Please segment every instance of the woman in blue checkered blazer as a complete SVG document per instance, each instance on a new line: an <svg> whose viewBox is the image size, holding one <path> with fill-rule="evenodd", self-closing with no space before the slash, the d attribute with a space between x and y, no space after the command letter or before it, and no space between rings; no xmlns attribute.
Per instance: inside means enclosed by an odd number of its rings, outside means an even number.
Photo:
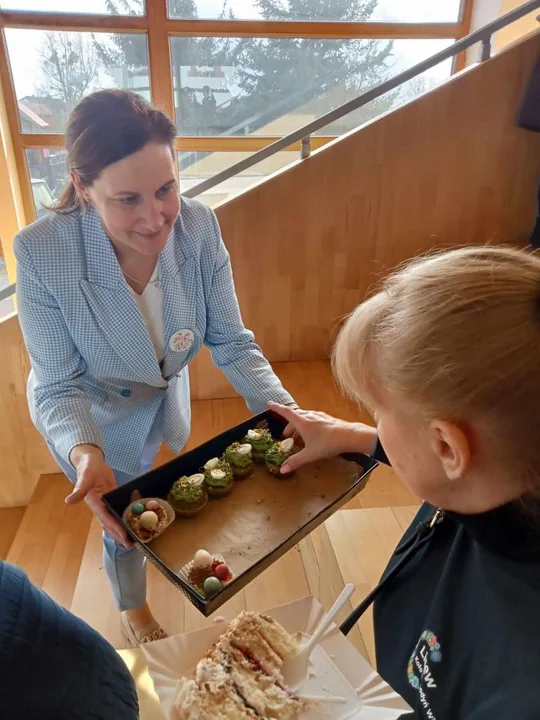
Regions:
<svg viewBox="0 0 540 720"><path fill-rule="evenodd" d="M264 410L269 400L292 403L250 333L242 324L229 259L214 213L197 201L180 199L174 169L174 124L162 113L132 93L108 89L86 97L73 112L65 134L71 182L53 211L21 232L15 242L18 270L17 292L20 321L32 365L27 398L34 423L45 438L54 456L75 487L66 502L85 501L104 527L104 561L126 637L133 644L159 638L164 634L146 604L144 557L130 547L124 531L103 506L101 494L149 469L163 440L178 452L184 446L190 431L189 364L203 344L254 413Z"/></svg>

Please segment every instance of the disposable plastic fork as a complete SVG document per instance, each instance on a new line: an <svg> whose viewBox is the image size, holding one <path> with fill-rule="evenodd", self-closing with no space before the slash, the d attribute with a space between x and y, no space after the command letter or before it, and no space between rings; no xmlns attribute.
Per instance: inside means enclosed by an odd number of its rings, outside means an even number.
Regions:
<svg viewBox="0 0 540 720"><path fill-rule="evenodd" d="M347 584L329 611L324 617L312 635L302 647L297 655L285 661L282 667L282 673L286 684L290 689L295 690L303 683L307 676L308 672L310 656L314 648L319 642L343 606L351 596L354 590L354 585Z"/></svg>

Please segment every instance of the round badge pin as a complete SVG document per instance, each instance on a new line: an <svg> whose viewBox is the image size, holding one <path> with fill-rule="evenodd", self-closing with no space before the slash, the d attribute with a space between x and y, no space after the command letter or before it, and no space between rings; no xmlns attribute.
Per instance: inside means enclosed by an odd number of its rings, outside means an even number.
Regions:
<svg viewBox="0 0 540 720"><path fill-rule="evenodd" d="M173 334L170 339L169 344L170 349L174 352L184 352L190 349L194 342L194 332L188 329L182 329Z"/></svg>

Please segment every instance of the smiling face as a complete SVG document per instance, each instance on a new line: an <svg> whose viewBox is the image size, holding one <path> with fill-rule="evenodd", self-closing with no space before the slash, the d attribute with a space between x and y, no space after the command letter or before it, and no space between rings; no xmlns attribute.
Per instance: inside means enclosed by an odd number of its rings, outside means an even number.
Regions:
<svg viewBox="0 0 540 720"><path fill-rule="evenodd" d="M83 188L76 182L79 192L86 196L97 211L107 233L117 252L122 255L135 253L141 255L150 256L159 254L165 246L170 232L178 216L180 203L172 153L168 145L151 142L138 151L106 167L89 187Z"/></svg>

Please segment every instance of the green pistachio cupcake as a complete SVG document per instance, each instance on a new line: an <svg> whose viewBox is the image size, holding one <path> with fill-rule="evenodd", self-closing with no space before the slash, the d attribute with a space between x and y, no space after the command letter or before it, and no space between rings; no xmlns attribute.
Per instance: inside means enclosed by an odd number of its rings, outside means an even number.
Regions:
<svg viewBox="0 0 540 720"><path fill-rule="evenodd" d="M273 445L274 441L269 430L260 428L247 430L248 431L243 442L252 446L252 457L255 462L261 464L265 463L265 454Z"/></svg>
<svg viewBox="0 0 540 720"><path fill-rule="evenodd" d="M274 476L284 479L290 477L294 473L281 473L281 467L289 457L293 454L294 442L293 438L288 438L282 441L274 443L270 449L265 453L265 463L268 470Z"/></svg>
<svg viewBox="0 0 540 720"><path fill-rule="evenodd" d="M224 458L232 468L235 479L243 479L247 477L252 473L253 467L252 446L248 443L240 443L236 442L229 446L225 451Z"/></svg>
<svg viewBox="0 0 540 720"><path fill-rule="evenodd" d="M208 494L204 484L204 476L201 472L190 477L184 476L175 482L169 494L167 499L177 515L184 517L191 517L199 513L206 506L208 499Z"/></svg>
<svg viewBox="0 0 540 720"><path fill-rule="evenodd" d="M213 458L204 465L204 480L207 491L210 496L217 497L221 497L228 494L232 488L234 481L233 471L228 462L221 458Z"/></svg>

